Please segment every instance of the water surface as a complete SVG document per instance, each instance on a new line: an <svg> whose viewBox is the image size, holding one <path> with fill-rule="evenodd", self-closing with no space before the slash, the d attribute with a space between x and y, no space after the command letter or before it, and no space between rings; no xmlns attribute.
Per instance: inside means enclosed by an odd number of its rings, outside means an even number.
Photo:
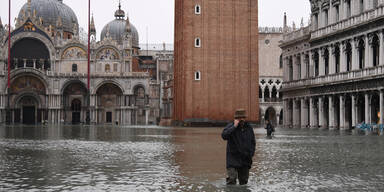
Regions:
<svg viewBox="0 0 384 192"><path fill-rule="evenodd" d="M225 186L225 150L226 142L221 139L222 128L187 128L141 127L83 126L7 126L0 128L0 191L384 191L384 137L375 135L362 135L336 131L295 129L278 129L273 139L266 138L264 129L255 129L256 137L256 151L248 185L229 187Z"/></svg>

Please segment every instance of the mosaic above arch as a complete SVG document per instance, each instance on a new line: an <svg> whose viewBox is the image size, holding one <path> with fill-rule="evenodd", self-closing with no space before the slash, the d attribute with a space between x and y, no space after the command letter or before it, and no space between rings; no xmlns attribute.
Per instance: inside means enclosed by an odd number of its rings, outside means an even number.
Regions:
<svg viewBox="0 0 384 192"><path fill-rule="evenodd" d="M30 92L35 92L41 94L45 94L45 86L41 80L35 77L31 76L23 76L14 80L12 83L10 92L13 93L17 94L18 93L27 91Z"/></svg>
<svg viewBox="0 0 384 192"><path fill-rule="evenodd" d="M64 51L62 55L62 59L76 59L87 58L87 54L86 51L79 47L70 47L68 48Z"/></svg>
<svg viewBox="0 0 384 192"><path fill-rule="evenodd" d="M119 55L114 49L110 48L105 48L101 50L97 53L96 58L96 59L101 60L119 60Z"/></svg>

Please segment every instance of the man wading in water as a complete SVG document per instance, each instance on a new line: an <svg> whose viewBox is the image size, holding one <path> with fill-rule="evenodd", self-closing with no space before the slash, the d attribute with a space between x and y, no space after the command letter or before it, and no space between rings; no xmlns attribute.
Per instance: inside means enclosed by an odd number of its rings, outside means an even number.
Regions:
<svg viewBox="0 0 384 192"><path fill-rule="evenodd" d="M255 136L252 128L249 123L245 121L246 115L246 111L243 109L238 109L235 113L234 118L234 122L227 125L224 129L222 133L222 139L227 140L226 159L226 165L228 177L227 176L226 183L229 185L235 185L238 178L240 186L247 184L249 176L249 170L251 167L253 154L254 156L256 142L255 141Z"/></svg>

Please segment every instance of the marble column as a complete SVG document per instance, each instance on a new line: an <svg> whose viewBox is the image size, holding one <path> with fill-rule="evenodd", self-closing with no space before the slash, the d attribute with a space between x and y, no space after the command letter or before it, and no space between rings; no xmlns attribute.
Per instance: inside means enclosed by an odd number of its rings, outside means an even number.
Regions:
<svg viewBox="0 0 384 192"><path fill-rule="evenodd" d="M384 44L383 46L384 41L383 39L384 37L383 32L380 31L378 34L379 38L379 65L384 65Z"/></svg>
<svg viewBox="0 0 384 192"><path fill-rule="evenodd" d="M262 102L265 102L265 95L264 97L265 93L264 95L265 88L262 88Z"/></svg>
<svg viewBox="0 0 384 192"><path fill-rule="evenodd" d="M366 68L374 66L372 64L372 62L370 62L370 58L371 58L370 54L371 50L370 52L371 47L369 42L369 38L368 35L366 35L364 36L365 46L365 54L364 52L365 56L364 58L365 60L364 67Z"/></svg>
<svg viewBox="0 0 384 192"><path fill-rule="evenodd" d="M297 57L295 54L292 58L292 65L293 71L292 80L296 80L298 79L297 76L298 78L297 72L298 74L298 68L297 70L298 66L297 68L298 64L297 61Z"/></svg>
<svg viewBox="0 0 384 192"><path fill-rule="evenodd" d="M345 62L347 62L346 55L346 43L348 42L343 42L342 45L341 43L339 47L340 51L340 72L345 72L347 67L346 68L347 63Z"/></svg>
<svg viewBox="0 0 384 192"><path fill-rule="evenodd" d="M149 111L147 108L145 111L145 124L148 125L149 123Z"/></svg>
<svg viewBox="0 0 384 192"><path fill-rule="evenodd" d="M310 110L310 128L314 128L315 126L315 122L314 117L315 119L314 115L315 117L314 112L314 107L313 103L314 103L312 96L309 100Z"/></svg>
<svg viewBox="0 0 384 192"><path fill-rule="evenodd" d="M340 112L339 110L340 114L339 116L340 121L339 126L340 124L340 130L346 129L345 128L345 102L344 102L345 100L343 95L341 95L339 96L340 102L339 101L340 107Z"/></svg>
<svg viewBox="0 0 384 192"><path fill-rule="evenodd" d="M295 100L295 113L294 113L296 117L295 119L296 121L295 120L295 125L293 126L297 127L300 127L301 121L301 107L300 103L301 104L300 100Z"/></svg>
<svg viewBox="0 0 384 192"><path fill-rule="evenodd" d="M356 118L356 113L357 115L356 110L357 112L356 107L356 97L353 93L351 96L351 100L352 114L352 127L355 127L356 125L356 121L357 123Z"/></svg>
<svg viewBox="0 0 384 192"><path fill-rule="evenodd" d="M301 100L301 115L300 113L301 117L301 128L305 128L308 124L308 108L306 104L306 100L307 99L303 98Z"/></svg>
<svg viewBox="0 0 384 192"><path fill-rule="evenodd" d="M329 126L328 124L329 129L334 129L335 127L335 118L334 120L335 115L334 111L333 96L329 96L328 99L328 107L329 113L328 111Z"/></svg>
<svg viewBox="0 0 384 192"><path fill-rule="evenodd" d="M305 58L306 57L304 53L302 53L300 58L301 60L301 71L300 69L301 73L301 79L307 78L306 77L306 70L307 72Z"/></svg>
<svg viewBox="0 0 384 192"><path fill-rule="evenodd" d="M365 93L365 123L368 124L370 123L370 117L369 102L370 104L369 100L369 96L368 93Z"/></svg>
<svg viewBox="0 0 384 192"><path fill-rule="evenodd" d="M344 20L346 15L345 7L345 3L344 0L342 0L340 1L339 10L339 20Z"/></svg>
<svg viewBox="0 0 384 192"><path fill-rule="evenodd" d="M312 56L312 53L313 55L312 51L310 51L308 52L309 56L309 69L310 67L309 71L309 75L308 73L309 77L314 77L314 64Z"/></svg>
<svg viewBox="0 0 384 192"><path fill-rule="evenodd" d="M358 43L359 45L359 39L354 39L356 40L352 40L351 47L352 45L352 70L356 70L359 69L359 53L358 51L359 47Z"/></svg>
<svg viewBox="0 0 384 192"><path fill-rule="evenodd" d="M318 99L318 109L319 125L318 123L319 127L324 127L324 112L323 99L324 98L320 97Z"/></svg>
<svg viewBox="0 0 384 192"><path fill-rule="evenodd" d="M287 104L287 100L285 98L283 101L283 126L287 126L287 117L288 113L287 106L288 108Z"/></svg>
<svg viewBox="0 0 384 192"><path fill-rule="evenodd" d="M325 48L322 48L318 50L319 56L319 76L324 76L325 74L325 65L324 58Z"/></svg>
<svg viewBox="0 0 384 192"><path fill-rule="evenodd" d="M328 68L329 74L333 74L336 73L336 64L335 53L336 49L335 51L336 48L335 45L333 45L329 48L331 49L330 51L329 60L329 64Z"/></svg>
<svg viewBox="0 0 384 192"><path fill-rule="evenodd" d="M380 113L380 124L383 124L384 115L383 112L383 106L384 102L383 98L384 100L383 94L383 90L380 90L380 99L379 97L380 103L379 101L380 105L379 103L380 107L379 105Z"/></svg>

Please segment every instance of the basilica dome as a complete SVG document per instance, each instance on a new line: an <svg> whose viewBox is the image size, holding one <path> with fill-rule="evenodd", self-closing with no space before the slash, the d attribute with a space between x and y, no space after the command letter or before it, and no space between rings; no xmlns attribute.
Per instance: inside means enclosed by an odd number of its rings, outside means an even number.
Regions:
<svg viewBox="0 0 384 192"><path fill-rule="evenodd" d="M102 40L107 37L107 35L118 42L121 45L124 38L124 35L126 28L127 21L124 19L125 15L124 11L122 11L119 5L119 9L115 12L115 19L104 26L101 32L101 40ZM139 36L137 30L134 25L133 25L129 22L131 32L132 40L132 46L135 47L139 47Z"/></svg>
<svg viewBox="0 0 384 192"><path fill-rule="evenodd" d="M65 32L69 32L74 34L74 32L78 33L78 21L76 15L70 7L63 3L63 0L31 0L31 10L33 13L35 9L37 18L41 17L43 21L43 26L48 28L50 24L55 28L60 17L62 24L62 26ZM29 6L27 2L21 9L18 15L18 20L23 20L24 14L28 13Z"/></svg>

